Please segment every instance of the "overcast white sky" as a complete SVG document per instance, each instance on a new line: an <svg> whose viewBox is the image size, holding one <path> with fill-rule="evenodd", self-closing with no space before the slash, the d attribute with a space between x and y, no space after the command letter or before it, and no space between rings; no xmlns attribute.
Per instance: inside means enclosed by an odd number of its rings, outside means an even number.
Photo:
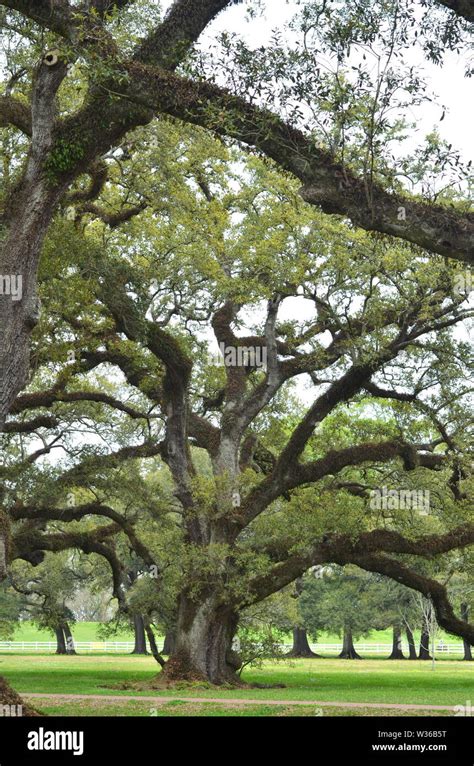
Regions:
<svg viewBox="0 0 474 766"><path fill-rule="evenodd" d="M460 151L465 161L473 158L474 88L474 78L469 79L464 76L466 59L455 54L449 54L443 66L438 67L425 61L420 54L419 62L426 73L426 78L434 91L439 97L439 102L447 107L445 118L439 126L440 134ZM296 3L289 0L267 0L263 3L264 15L248 21L246 2L232 6L221 13L209 29L210 33L229 31L237 32L253 47L264 45L269 40L273 30L280 29L298 10ZM414 145L422 143L424 136L438 124L443 111L437 106L424 104L412 115L417 124L417 133L414 137ZM167 8L172 4L170 0L164 0L162 7Z"/></svg>

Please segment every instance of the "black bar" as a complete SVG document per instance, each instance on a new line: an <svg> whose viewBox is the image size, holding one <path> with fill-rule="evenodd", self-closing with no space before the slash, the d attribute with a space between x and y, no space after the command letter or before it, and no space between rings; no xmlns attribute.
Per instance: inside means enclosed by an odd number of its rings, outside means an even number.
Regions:
<svg viewBox="0 0 474 766"><path fill-rule="evenodd" d="M173 758L173 752L181 761L187 757L194 762L200 756L208 760L221 760L238 755L243 762L249 757L254 763L259 754L267 763L273 754L281 759L284 752L295 757L303 752L311 766L328 762L333 757L335 766L346 763L377 764L426 764L474 766L474 749L472 741L473 719L469 717L328 717L315 712L315 717L268 718L216 717L209 718L165 717L135 718L78 717L0 718L0 766L18 766L24 764L95 764L100 762L116 766L129 762L134 765L145 758L154 761ZM83 733L83 753L74 756L72 750L30 750L27 743L36 744L35 734L43 729L43 738L36 743L71 746L80 749L79 734ZM55 732L65 732L64 736L56 739ZM73 741L73 731L78 736Z"/></svg>

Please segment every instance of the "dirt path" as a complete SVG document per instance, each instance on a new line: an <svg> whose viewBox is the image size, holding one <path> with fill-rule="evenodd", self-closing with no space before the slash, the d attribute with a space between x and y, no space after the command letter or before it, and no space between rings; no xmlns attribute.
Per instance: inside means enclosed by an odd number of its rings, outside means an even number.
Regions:
<svg viewBox="0 0 474 766"><path fill-rule="evenodd" d="M190 703L217 703L230 706L253 705L285 705L352 708L365 708L403 710L450 710L454 712L454 706L444 705L408 704L351 702L308 700L269 700L241 698L207 698L179 696L174 697L166 696L136 696L69 694L21 693L24 698L33 700L37 699L52 700L58 700L72 702L83 700L103 701L105 704L110 703L134 701L152 702L160 705L175 701Z"/></svg>

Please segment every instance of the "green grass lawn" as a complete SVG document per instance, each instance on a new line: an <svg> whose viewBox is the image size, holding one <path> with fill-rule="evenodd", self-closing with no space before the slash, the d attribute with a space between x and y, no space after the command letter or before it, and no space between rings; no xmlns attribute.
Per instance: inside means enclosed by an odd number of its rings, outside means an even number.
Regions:
<svg viewBox="0 0 474 766"><path fill-rule="evenodd" d="M103 656L5 655L0 657L0 671L20 693L30 692L136 696L138 706L140 696L154 694L174 698L184 697L219 698L223 700L235 698L295 700L316 701L330 701L440 705L462 705L474 698L474 665L458 661L439 661L434 672L429 662L376 660L349 661L336 659L304 660L280 663L267 663L261 668L247 670L243 676L246 681L268 684L285 683L285 689L236 689L194 688L135 691L106 688L120 683L138 681L145 682L157 674L158 667L151 657ZM68 705L61 704L61 713L65 713L65 708L75 714L87 706L72 700ZM38 707L53 712L49 702L37 701ZM149 715L150 703L146 702L138 714ZM116 714L108 705L103 714ZM251 715L249 711L238 710L234 714ZM209 715L216 714L214 703L209 709ZM345 711L351 715L360 715L360 711ZM280 708L270 714L275 715L283 713ZM173 714L180 710L186 714L179 704ZM294 712L300 715L305 713L302 709ZM94 703L92 713L98 706Z"/></svg>
<svg viewBox="0 0 474 766"><path fill-rule="evenodd" d="M18 624L12 639L14 641L55 641L53 633L44 629L37 628L32 622L25 621ZM73 635L76 641L100 641L105 640L98 637L98 629L102 623L94 622L78 622L71 626ZM133 632L129 630L122 630L106 639L108 641L133 641Z"/></svg>

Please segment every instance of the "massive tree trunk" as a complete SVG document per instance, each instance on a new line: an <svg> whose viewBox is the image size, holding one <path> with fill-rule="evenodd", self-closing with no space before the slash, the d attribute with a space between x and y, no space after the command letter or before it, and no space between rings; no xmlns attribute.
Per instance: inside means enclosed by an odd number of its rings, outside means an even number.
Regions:
<svg viewBox="0 0 474 766"><path fill-rule="evenodd" d="M72 633L69 626L68 622L63 623L63 630L66 642L66 650L68 655L76 655L74 640Z"/></svg>
<svg viewBox="0 0 474 766"><path fill-rule="evenodd" d="M135 643L134 648L132 654L147 655L147 650L145 632L144 621L142 615L134 615L133 619L134 625L134 631Z"/></svg>
<svg viewBox="0 0 474 766"><path fill-rule="evenodd" d="M341 653L339 654L339 658L344 659L362 659L360 655L356 651L353 641L352 630L346 626L344 629L343 641L343 645Z"/></svg>
<svg viewBox="0 0 474 766"><path fill-rule="evenodd" d="M173 630L167 630L165 634L163 648L162 653L167 656L170 656L174 652L176 643L176 632Z"/></svg>
<svg viewBox="0 0 474 766"><path fill-rule="evenodd" d="M8 200L4 218L5 228L0 249L0 276L7 279L0 294L0 431L18 393L27 382L29 371L29 336L39 317L39 307L37 295L37 271L43 242L58 202L66 187L65 183L55 183L53 176L49 176L45 166L53 141L53 132L56 109L55 97L66 71L66 63L59 63L51 68L43 63L36 72L31 106L32 118L32 141L24 176Z"/></svg>
<svg viewBox="0 0 474 766"><path fill-rule="evenodd" d="M464 651L464 655L463 660L468 661L472 661L473 659L471 645L464 638L463 643ZM461 605L461 617L465 622L469 622L469 607L467 603L463 602Z"/></svg>
<svg viewBox="0 0 474 766"><path fill-rule="evenodd" d="M232 649L232 641L236 631L238 622L238 614L230 607L217 603L214 595L210 594L199 603L184 595L180 596L176 642L174 650L166 665L164 673L167 680L207 681L214 684L241 684L237 672L241 665L240 658Z"/></svg>
<svg viewBox="0 0 474 766"><path fill-rule="evenodd" d="M430 633L427 624L426 619L423 619L421 635L420 639L419 656L419 660L430 660L432 659L429 648L430 642Z"/></svg>
<svg viewBox="0 0 474 766"><path fill-rule="evenodd" d="M25 200L24 195L19 198L18 205L22 202L30 203L11 224L10 235L0 253L0 273L3 279L8 278L9 293L0 295L0 431L18 393L27 384L29 371L29 339L31 331L39 319L39 306L36 291L36 277L39 253L54 207L55 201L45 199L46 192L41 184L37 183L36 198L32 200Z"/></svg>
<svg viewBox="0 0 474 766"><path fill-rule="evenodd" d="M298 658L316 658L321 656L312 651L309 645L306 628L294 627L292 632L293 634L293 645L291 650L287 656Z"/></svg>
<svg viewBox="0 0 474 766"><path fill-rule="evenodd" d="M0 508L0 582L2 582L7 576L10 545L10 522L6 513Z"/></svg>
<svg viewBox="0 0 474 766"><path fill-rule="evenodd" d="M415 641L413 633L409 626L406 626L405 630L409 649L409 660L417 660L417 655Z"/></svg>
<svg viewBox="0 0 474 766"><path fill-rule="evenodd" d="M56 637L57 648L56 649L56 654L63 655L67 654L66 643L63 628L61 624L54 629Z"/></svg>
<svg viewBox="0 0 474 766"><path fill-rule="evenodd" d="M405 659L402 649L401 629L400 626L393 626L393 632L392 651L388 659L398 660Z"/></svg>

